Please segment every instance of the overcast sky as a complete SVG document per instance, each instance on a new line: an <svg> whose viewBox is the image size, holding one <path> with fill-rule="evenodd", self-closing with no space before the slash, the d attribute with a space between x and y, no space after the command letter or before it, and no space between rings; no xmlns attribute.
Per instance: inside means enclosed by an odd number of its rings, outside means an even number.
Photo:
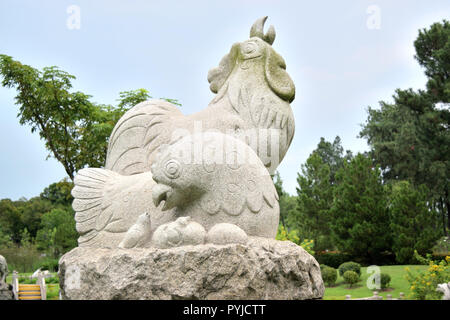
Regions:
<svg viewBox="0 0 450 320"><path fill-rule="evenodd" d="M50 1L0 0L0 52L36 68L55 65L77 77L73 89L90 94L95 102L115 104L120 91L145 88L156 98L165 97L178 99L185 114L196 112L206 107L213 97L206 78L209 69L215 67L235 42L247 40L250 28L257 18L268 15L267 25L274 24L277 34L273 47L285 59L288 72L295 83L297 91L295 100L291 105L295 113L296 131L292 144L279 169L287 192L295 193L297 172L322 137L331 142L337 134L341 137L344 147L356 153L368 150L366 141L357 137L367 117L367 106L377 107L380 100L390 101L395 88L423 88L426 80L422 70L414 59L413 42L419 30L443 19L450 19L450 0L418 1L370 1L366 0L316 1L235 0L219 1L164 1L60 0ZM14 103L15 90L0 88L0 198L35 197L48 185L67 176L61 164L51 158L46 161L47 153L43 141L26 126L20 126L17 117L18 108Z"/></svg>

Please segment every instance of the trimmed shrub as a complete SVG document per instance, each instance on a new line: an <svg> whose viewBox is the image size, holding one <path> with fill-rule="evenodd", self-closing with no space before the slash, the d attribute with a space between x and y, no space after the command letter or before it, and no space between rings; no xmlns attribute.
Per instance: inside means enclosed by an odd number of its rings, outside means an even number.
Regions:
<svg viewBox="0 0 450 320"><path fill-rule="evenodd" d="M327 286L331 286L334 285L337 279L337 270L331 267L326 266L322 269L321 270L322 278L325 283Z"/></svg>
<svg viewBox="0 0 450 320"><path fill-rule="evenodd" d="M330 252L319 252L321 253L316 253L314 256L318 262L337 269L341 264L352 259L350 255L344 253Z"/></svg>
<svg viewBox="0 0 450 320"><path fill-rule="evenodd" d="M51 277L46 279L46 283L51 284L58 284L59 282L59 278L57 277Z"/></svg>
<svg viewBox="0 0 450 320"><path fill-rule="evenodd" d="M350 288L351 287L359 281L359 275L355 272L351 270L347 270L349 271L345 271L344 275L343 273L344 282L348 284L349 284Z"/></svg>
<svg viewBox="0 0 450 320"><path fill-rule="evenodd" d="M19 277L18 282L21 284L36 284L37 280L36 278L32 279L28 277Z"/></svg>
<svg viewBox="0 0 450 320"><path fill-rule="evenodd" d="M58 265L59 260L57 259L48 258L41 262L40 267L43 270L47 270L52 272L56 272L58 271L59 263Z"/></svg>
<svg viewBox="0 0 450 320"><path fill-rule="evenodd" d="M342 276L343 277L346 271L351 271L355 272L358 276L358 278L361 274L361 265L358 263L351 261L347 262L346 262L340 265L338 269L339 271L340 276Z"/></svg>
<svg viewBox="0 0 450 320"><path fill-rule="evenodd" d="M391 278L389 274L381 273L380 276L380 281L381 289L385 289L388 288L389 284L391 280Z"/></svg>

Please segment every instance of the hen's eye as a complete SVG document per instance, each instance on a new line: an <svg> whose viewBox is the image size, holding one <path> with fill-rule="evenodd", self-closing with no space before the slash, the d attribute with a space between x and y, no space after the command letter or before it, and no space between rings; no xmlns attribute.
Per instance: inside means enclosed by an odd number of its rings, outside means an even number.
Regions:
<svg viewBox="0 0 450 320"><path fill-rule="evenodd" d="M174 160L170 160L166 163L164 173L165 171L166 176L172 179L174 179L180 176L181 172L181 167L178 161Z"/></svg>

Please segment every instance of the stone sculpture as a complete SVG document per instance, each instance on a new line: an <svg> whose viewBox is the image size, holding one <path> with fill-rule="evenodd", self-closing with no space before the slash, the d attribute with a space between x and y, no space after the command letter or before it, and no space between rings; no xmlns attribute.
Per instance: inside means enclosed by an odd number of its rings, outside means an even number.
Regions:
<svg viewBox="0 0 450 320"><path fill-rule="evenodd" d="M0 300L13 300L14 298L13 289L12 291L12 286L6 283L6 278L8 274L8 268L6 260L1 254L0 257Z"/></svg>
<svg viewBox="0 0 450 320"><path fill-rule="evenodd" d="M266 16L255 22L250 31L250 39L243 42L233 44L229 53L222 58L218 67L209 70L208 77L211 91L217 94L206 108L197 113L186 116L174 105L166 101L152 100L141 103L129 110L117 123L110 137L105 168L123 175L131 175L149 171L158 146L169 142L176 136L184 136L197 131L218 130L227 134L233 133L240 136L242 140L251 140L250 144L272 175L286 153L294 134L294 119L290 104L295 98L295 85L285 70L286 65L283 59L271 46L275 38L275 31L272 25L266 34L262 33Z"/></svg>
<svg viewBox="0 0 450 320"><path fill-rule="evenodd" d="M438 288L437 286L436 291L442 292L443 294L442 300L450 300L450 282L448 283L446 283L438 284Z"/></svg>
<svg viewBox="0 0 450 320"><path fill-rule="evenodd" d="M270 176L255 152L239 139L217 132L206 132L186 136L169 145L160 147L150 172L128 176L124 176L106 169L90 168L81 170L75 178L75 186L73 190L76 227L80 234L79 245L94 247L143 247L149 245L152 233L159 227L173 221L178 217L189 217L208 231L217 223L230 223L243 230L248 236L275 237L279 220L279 209L277 193ZM233 243L234 230L228 235L210 237L221 237ZM231 229L214 229L223 232ZM145 215L139 214L146 211Z"/></svg>
<svg viewBox="0 0 450 320"><path fill-rule="evenodd" d="M0 286L5 283L6 278L8 273L8 268L6 260L3 256L0 255Z"/></svg>
<svg viewBox="0 0 450 320"><path fill-rule="evenodd" d="M85 168L77 173L72 192L79 247L64 255L59 262L61 294L64 299L180 299L315 299L323 297L324 289L318 262L301 247L290 242L275 240L279 219L278 196L271 177L288 150L295 131L294 119L290 104L295 98L295 86L287 73L284 60L272 47L276 35L272 25L265 34L263 29L267 16L255 21L250 31L250 39L232 45L230 52L207 74L211 91L216 95L206 108L192 115L183 115L177 107L167 101L151 100L138 104L125 113L115 126L109 140L105 168Z"/></svg>
<svg viewBox="0 0 450 320"><path fill-rule="evenodd" d="M191 220L191 217L180 217L175 221L162 225L155 230L152 241L153 246L163 249L180 246L189 245L199 245L205 243L206 231L202 225Z"/></svg>

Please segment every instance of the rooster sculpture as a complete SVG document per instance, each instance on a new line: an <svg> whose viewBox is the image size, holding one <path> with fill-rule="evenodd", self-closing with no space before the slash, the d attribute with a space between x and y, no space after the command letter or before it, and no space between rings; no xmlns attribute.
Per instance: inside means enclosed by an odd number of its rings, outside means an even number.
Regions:
<svg viewBox="0 0 450 320"><path fill-rule="evenodd" d="M110 137L105 168L124 175L132 175L149 171L157 148L161 145L179 137L191 133L213 129L237 136L253 148L272 175L286 153L294 135L294 119L290 104L295 98L295 86L285 69L286 65L283 59L272 47L275 37L275 31L272 25L265 35L263 29L267 16L257 20L251 28L249 40L233 44L229 53L222 58L218 67L209 70L208 77L211 91L217 94L207 107L199 112L191 115L183 115L175 105L161 100L151 100L138 104L123 115L116 125Z"/></svg>

